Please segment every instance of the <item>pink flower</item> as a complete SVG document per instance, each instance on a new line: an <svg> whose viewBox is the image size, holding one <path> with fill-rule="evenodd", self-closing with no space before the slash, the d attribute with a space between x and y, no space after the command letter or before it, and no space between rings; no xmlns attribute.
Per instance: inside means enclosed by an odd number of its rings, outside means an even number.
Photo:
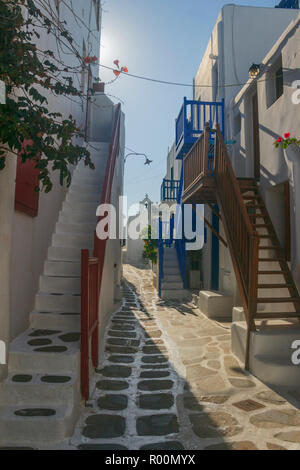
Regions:
<svg viewBox="0 0 300 470"><path fill-rule="evenodd" d="M283 137L279 137L276 142L279 143L281 143L283 139L281 138Z"/></svg>
<svg viewBox="0 0 300 470"><path fill-rule="evenodd" d="M286 139L290 138L291 135L289 131L288 133L284 133L284 139Z"/></svg>

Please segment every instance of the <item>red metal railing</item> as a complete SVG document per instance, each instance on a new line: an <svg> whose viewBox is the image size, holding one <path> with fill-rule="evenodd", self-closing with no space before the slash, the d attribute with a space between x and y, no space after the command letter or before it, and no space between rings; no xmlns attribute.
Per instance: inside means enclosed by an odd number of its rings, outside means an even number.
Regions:
<svg viewBox="0 0 300 470"><path fill-rule="evenodd" d="M89 378L90 356L90 349L91 351L92 363L95 368L98 364L98 315L99 293L98 287L99 267L99 260L96 258L89 258L89 250L86 249L81 251L81 385L82 395L86 401L89 396Z"/></svg>
<svg viewBox="0 0 300 470"><path fill-rule="evenodd" d="M87 400L89 396L89 372L90 348L93 367L97 367L98 363L98 310L104 264L107 239L103 240L98 238L95 229L94 242L94 257L90 259L88 250L82 250L81 261L81 362L81 389L83 398ZM111 194L116 162L119 153L121 109L120 105L118 105L115 112L115 117L105 175L104 184L102 191L100 204L108 204L111 200Z"/></svg>

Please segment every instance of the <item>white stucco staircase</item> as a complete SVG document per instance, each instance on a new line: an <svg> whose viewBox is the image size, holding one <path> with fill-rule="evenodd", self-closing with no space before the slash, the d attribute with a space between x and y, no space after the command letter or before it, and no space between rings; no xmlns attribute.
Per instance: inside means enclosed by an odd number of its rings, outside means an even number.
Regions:
<svg viewBox="0 0 300 470"><path fill-rule="evenodd" d="M40 277L39 290L35 299L35 308L30 317L30 328L15 339L10 345L9 360L9 374L0 391L0 447L29 445L34 448L40 445L45 446L61 442L71 434L79 413L81 400L80 387L80 259L82 248L92 249L96 217L96 209L99 203L104 179L109 147L108 143L94 142L93 146L100 150L91 154L96 167L94 171L87 168L80 162L74 171L72 182L62 206L45 263L43 273Z"/></svg>
<svg viewBox="0 0 300 470"><path fill-rule="evenodd" d="M164 255L163 266L164 276L162 280L161 291L161 295L162 299L169 300L181 300L189 298L188 292L184 289L179 267L178 259L176 250L173 246L171 247L164 247Z"/></svg>

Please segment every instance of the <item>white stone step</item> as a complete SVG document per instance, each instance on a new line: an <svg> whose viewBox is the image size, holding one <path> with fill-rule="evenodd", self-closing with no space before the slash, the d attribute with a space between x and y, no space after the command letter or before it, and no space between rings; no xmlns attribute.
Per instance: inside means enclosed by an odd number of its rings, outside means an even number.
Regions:
<svg viewBox="0 0 300 470"><path fill-rule="evenodd" d="M56 295L43 293L38 293L35 298L35 310L47 312L57 312L76 313L80 313L81 309L81 297L78 295L72 295L60 294Z"/></svg>
<svg viewBox="0 0 300 470"><path fill-rule="evenodd" d="M96 211L99 204L99 202L82 202L68 201L64 201L62 207L62 211L68 213L76 212L77 213L83 213L96 216Z"/></svg>
<svg viewBox="0 0 300 470"><path fill-rule="evenodd" d="M72 179L71 187L73 188L74 186L79 187L83 189L96 186L99 189L100 193L102 189L103 188L99 187L99 177L96 175L85 175L75 174Z"/></svg>
<svg viewBox="0 0 300 470"><path fill-rule="evenodd" d="M74 343L61 341L58 337L67 332L65 330L54 334L39 336L28 336L32 330L27 330L10 343L9 358L9 370L21 374L25 371L44 374L46 370L48 374L55 375L59 372L60 375L79 374L80 360L80 355L79 342ZM41 346L28 344L29 341L42 338L51 341L51 344ZM48 349L55 347L53 351Z"/></svg>
<svg viewBox="0 0 300 470"><path fill-rule="evenodd" d="M163 268L168 270L169 269L177 269L175 268L179 269L177 261L168 261L163 263Z"/></svg>
<svg viewBox="0 0 300 470"><path fill-rule="evenodd" d="M176 282L174 283L182 282L182 279L180 274L171 274L164 272L164 276L163 281L170 282Z"/></svg>
<svg viewBox="0 0 300 470"><path fill-rule="evenodd" d="M162 288L163 290L176 289L183 289L183 282L174 282L169 280L165 280L165 277L164 280L162 282Z"/></svg>
<svg viewBox="0 0 300 470"><path fill-rule="evenodd" d="M268 322L267 326L263 327L258 326L257 331L251 334L251 348L255 355L262 356L276 357L285 359L286 357L291 356L293 351L291 347L293 342L300 339L300 326L297 324L292 325L283 321L274 320ZM246 322L241 321L233 324L232 327L232 346L235 353L239 357L241 352L238 350L245 344L246 332Z"/></svg>
<svg viewBox="0 0 300 470"><path fill-rule="evenodd" d="M67 192L66 201L69 202L79 202L83 203L84 202L93 202L101 204L100 203L101 195L97 193L89 193L77 191L76 192L71 190Z"/></svg>
<svg viewBox="0 0 300 470"><path fill-rule="evenodd" d="M67 437L71 436L76 422L78 418L79 407L76 403L70 406L61 405L54 408L55 412L55 416L44 416L32 417L16 416L15 411L24 409L24 407L11 407L3 406L0 410L0 445L5 446L24 445L25 442L34 447L40 444L48 445L52 443L61 443ZM50 405L46 409L52 409ZM30 407L31 409L40 407Z"/></svg>
<svg viewBox="0 0 300 470"><path fill-rule="evenodd" d="M52 237L52 246L61 246L65 247L66 246L77 247L83 249L92 249L94 240L94 233L90 234L74 234L55 233Z"/></svg>
<svg viewBox="0 0 300 470"><path fill-rule="evenodd" d="M57 222L55 232L58 233L66 233L81 234L79 233L86 234L91 234L95 232L96 226L94 223L69 223Z"/></svg>
<svg viewBox="0 0 300 470"><path fill-rule="evenodd" d="M188 294L186 290L182 289L162 289L161 292L161 296L163 299L174 300L183 300L187 298L188 296Z"/></svg>
<svg viewBox="0 0 300 470"><path fill-rule="evenodd" d="M78 193L89 193L101 195L101 192L103 184L99 183L96 179L96 181L92 180L92 182L87 182L83 183L81 179L77 179L74 181L73 179L70 188L70 190Z"/></svg>
<svg viewBox="0 0 300 470"><path fill-rule="evenodd" d="M39 284L40 288L40 292L47 293L80 294L81 290L81 279L73 277L47 276L43 275L40 278L40 282Z"/></svg>
<svg viewBox="0 0 300 470"><path fill-rule="evenodd" d="M62 330L67 329L73 331L80 331L80 314L70 314L63 312L45 312L33 311L30 315L30 324L32 328L43 329L57 329Z"/></svg>
<svg viewBox="0 0 300 470"><path fill-rule="evenodd" d="M78 211L62 211L59 216L58 222L60 223L83 224L87 223L88 224L93 224L95 228L96 227L97 219L96 213L87 213L83 211L82 212Z"/></svg>
<svg viewBox="0 0 300 470"><path fill-rule="evenodd" d="M166 277L166 278L173 275L180 276L180 271L178 266L164 266L163 269L164 273L164 277Z"/></svg>
<svg viewBox="0 0 300 470"><path fill-rule="evenodd" d="M44 267L44 275L50 276L77 277L81 277L81 265L80 261L62 261L46 260ZM80 260L80 255L81 251L79 251L78 256Z"/></svg>
<svg viewBox="0 0 300 470"><path fill-rule="evenodd" d="M71 262L80 261L81 257L81 250L80 248L68 247L62 247L52 246L48 248L48 259L49 261L45 263L47 264L48 262L55 261L69 261ZM48 272L47 274L51 275L56 275L55 272L51 271L51 274ZM78 274L79 276L80 274L80 267L79 269Z"/></svg>
<svg viewBox="0 0 300 470"><path fill-rule="evenodd" d="M67 405L71 403L80 401L80 381L78 376L66 375L50 375L46 372L45 374L15 374L12 370L10 375L6 380L1 389L0 398L0 406L3 405L18 407L39 406L64 404ZM26 376L28 381L19 381L25 379Z"/></svg>
<svg viewBox="0 0 300 470"><path fill-rule="evenodd" d="M281 357L276 356L276 352L274 350L273 356L255 355L250 360L250 369L252 373L270 387L278 387L288 389L299 389L300 379L300 366L292 364L291 360L291 356Z"/></svg>

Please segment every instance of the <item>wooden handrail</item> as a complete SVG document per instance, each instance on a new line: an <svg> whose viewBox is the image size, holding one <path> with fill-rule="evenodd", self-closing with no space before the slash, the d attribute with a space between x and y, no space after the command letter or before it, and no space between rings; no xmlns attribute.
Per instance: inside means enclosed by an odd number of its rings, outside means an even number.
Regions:
<svg viewBox="0 0 300 470"><path fill-rule="evenodd" d="M184 160L184 191L186 192L198 182L202 178L207 176L211 176L210 173L208 163L209 137L209 126L207 122L205 128L205 129L197 141L192 147L189 152L185 155Z"/></svg>
<svg viewBox="0 0 300 470"><path fill-rule="evenodd" d="M249 353L250 330L255 329L254 319L257 309L258 264L259 240L258 236L251 223L240 189L238 182L234 173L227 149L218 125L217 124L215 141L214 172L216 183L217 200L222 213L222 219L227 240L231 253L234 268L240 292L248 327L246 355L246 366L248 369Z"/></svg>

